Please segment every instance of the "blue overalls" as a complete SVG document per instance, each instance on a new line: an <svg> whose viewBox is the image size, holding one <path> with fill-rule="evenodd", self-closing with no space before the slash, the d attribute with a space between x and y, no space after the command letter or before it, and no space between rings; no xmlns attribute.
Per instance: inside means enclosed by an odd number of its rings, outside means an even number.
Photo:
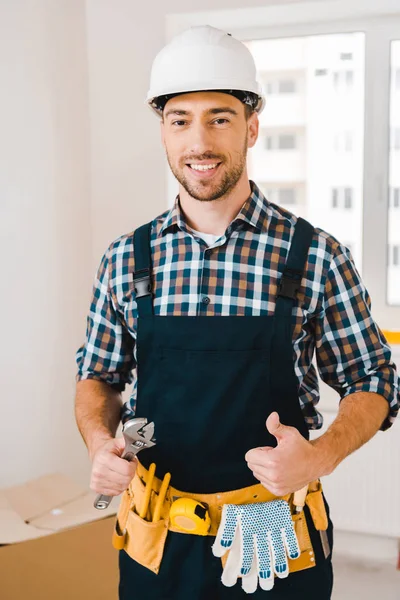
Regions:
<svg viewBox="0 0 400 600"><path fill-rule="evenodd" d="M136 416L154 421L157 445L141 453L139 458L146 468L155 461L159 479L167 472L172 474L171 484L178 489L198 493L215 493L247 487L257 483L243 458L249 449L261 446L276 446L276 439L268 433L264 422L272 411L277 411L283 424L295 427L308 440L308 430L299 404L298 381L294 371L292 333L292 313L313 233L312 225L298 218L287 261L280 283L274 316L154 316L150 280L152 269L150 241L151 223L140 227L134 234L135 271L134 278L138 312L137 341L137 370L138 380ZM232 600L248 598L238 582L234 588L226 588L221 582L222 562L212 555L211 548L214 538L168 532L161 568L157 575L132 560L124 551L120 551L120 600ZM284 580L276 578L274 588L268 592L259 589L250 597L268 599L327 600L331 597L332 579L331 560L324 557L320 539L306 507L306 516L316 559L316 567L291 574ZM330 522L328 536L332 549L332 526Z"/></svg>

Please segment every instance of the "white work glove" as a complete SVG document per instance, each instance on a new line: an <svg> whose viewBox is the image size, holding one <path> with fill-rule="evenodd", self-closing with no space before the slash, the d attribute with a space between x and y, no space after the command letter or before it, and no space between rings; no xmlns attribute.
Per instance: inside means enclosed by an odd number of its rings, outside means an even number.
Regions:
<svg viewBox="0 0 400 600"><path fill-rule="evenodd" d="M292 560L300 557L300 551L292 520L289 505L285 500L275 500L270 502L241 505L228 504L223 506L221 522L212 549L214 556L219 557L230 551L221 579L225 586L230 587L236 584L238 577L242 577L242 587L246 593L252 593L256 591L258 582L262 590L271 590L274 584L274 573L281 578L287 577L289 573L287 554Z"/></svg>

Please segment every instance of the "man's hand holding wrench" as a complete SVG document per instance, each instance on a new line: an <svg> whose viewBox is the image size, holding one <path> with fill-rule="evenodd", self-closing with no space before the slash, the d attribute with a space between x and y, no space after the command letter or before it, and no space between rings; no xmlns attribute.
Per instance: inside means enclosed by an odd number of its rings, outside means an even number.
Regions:
<svg viewBox="0 0 400 600"><path fill-rule="evenodd" d="M134 457L141 450L155 445L154 434L154 423L147 423L147 418L135 418L126 422L123 427L123 437L106 441L95 453L93 457L92 471L90 487L99 494L95 501L94 506L99 509L107 508L113 496L117 496L127 488L135 473L137 462Z"/></svg>

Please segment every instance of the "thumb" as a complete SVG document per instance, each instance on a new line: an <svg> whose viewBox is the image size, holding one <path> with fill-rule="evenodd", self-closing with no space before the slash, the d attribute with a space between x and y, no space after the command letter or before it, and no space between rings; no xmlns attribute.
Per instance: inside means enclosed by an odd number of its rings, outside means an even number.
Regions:
<svg viewBox="0 0 400 600"><path fill-rule="evenodd" d="M121 457L122 454L125 448L125 441L124 437L113 438L113 443L110 449L111 452L117 456Z"/></svg>
<svg viewBox="0 0 400 600"><path fill-rule="evenodd" d="M277 439L278 443L283 440L283 439L289 432L292 428L288 426L283 425L280 421L279 416L277 412L272 412L269 416L266 422L267 431Z"/></svg>

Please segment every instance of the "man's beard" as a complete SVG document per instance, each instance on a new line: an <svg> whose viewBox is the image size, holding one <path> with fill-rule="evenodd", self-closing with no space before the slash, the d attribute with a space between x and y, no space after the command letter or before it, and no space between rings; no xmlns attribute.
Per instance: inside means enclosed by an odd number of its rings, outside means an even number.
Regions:
<svg viewBox="0 0 400 600"><path fill-rule="evenodd" d="M183 169L179 169L173 165L167 152L167 157L169 165L174 176L190 196L195 199L201 201L213 201L225 196L234 189L241 177L246 166L246 162L248 143L247 134L246 136L243 149L239 156L238 162L225 172L220 182L215 184L201 181L197 183L188 180L183 173ZM185 163L189 160L194 163L197 161L210 160L214 159L219 160L223 158L211 153L205 153L194 157L190 157L190 159L185 159Z"/></svg>

